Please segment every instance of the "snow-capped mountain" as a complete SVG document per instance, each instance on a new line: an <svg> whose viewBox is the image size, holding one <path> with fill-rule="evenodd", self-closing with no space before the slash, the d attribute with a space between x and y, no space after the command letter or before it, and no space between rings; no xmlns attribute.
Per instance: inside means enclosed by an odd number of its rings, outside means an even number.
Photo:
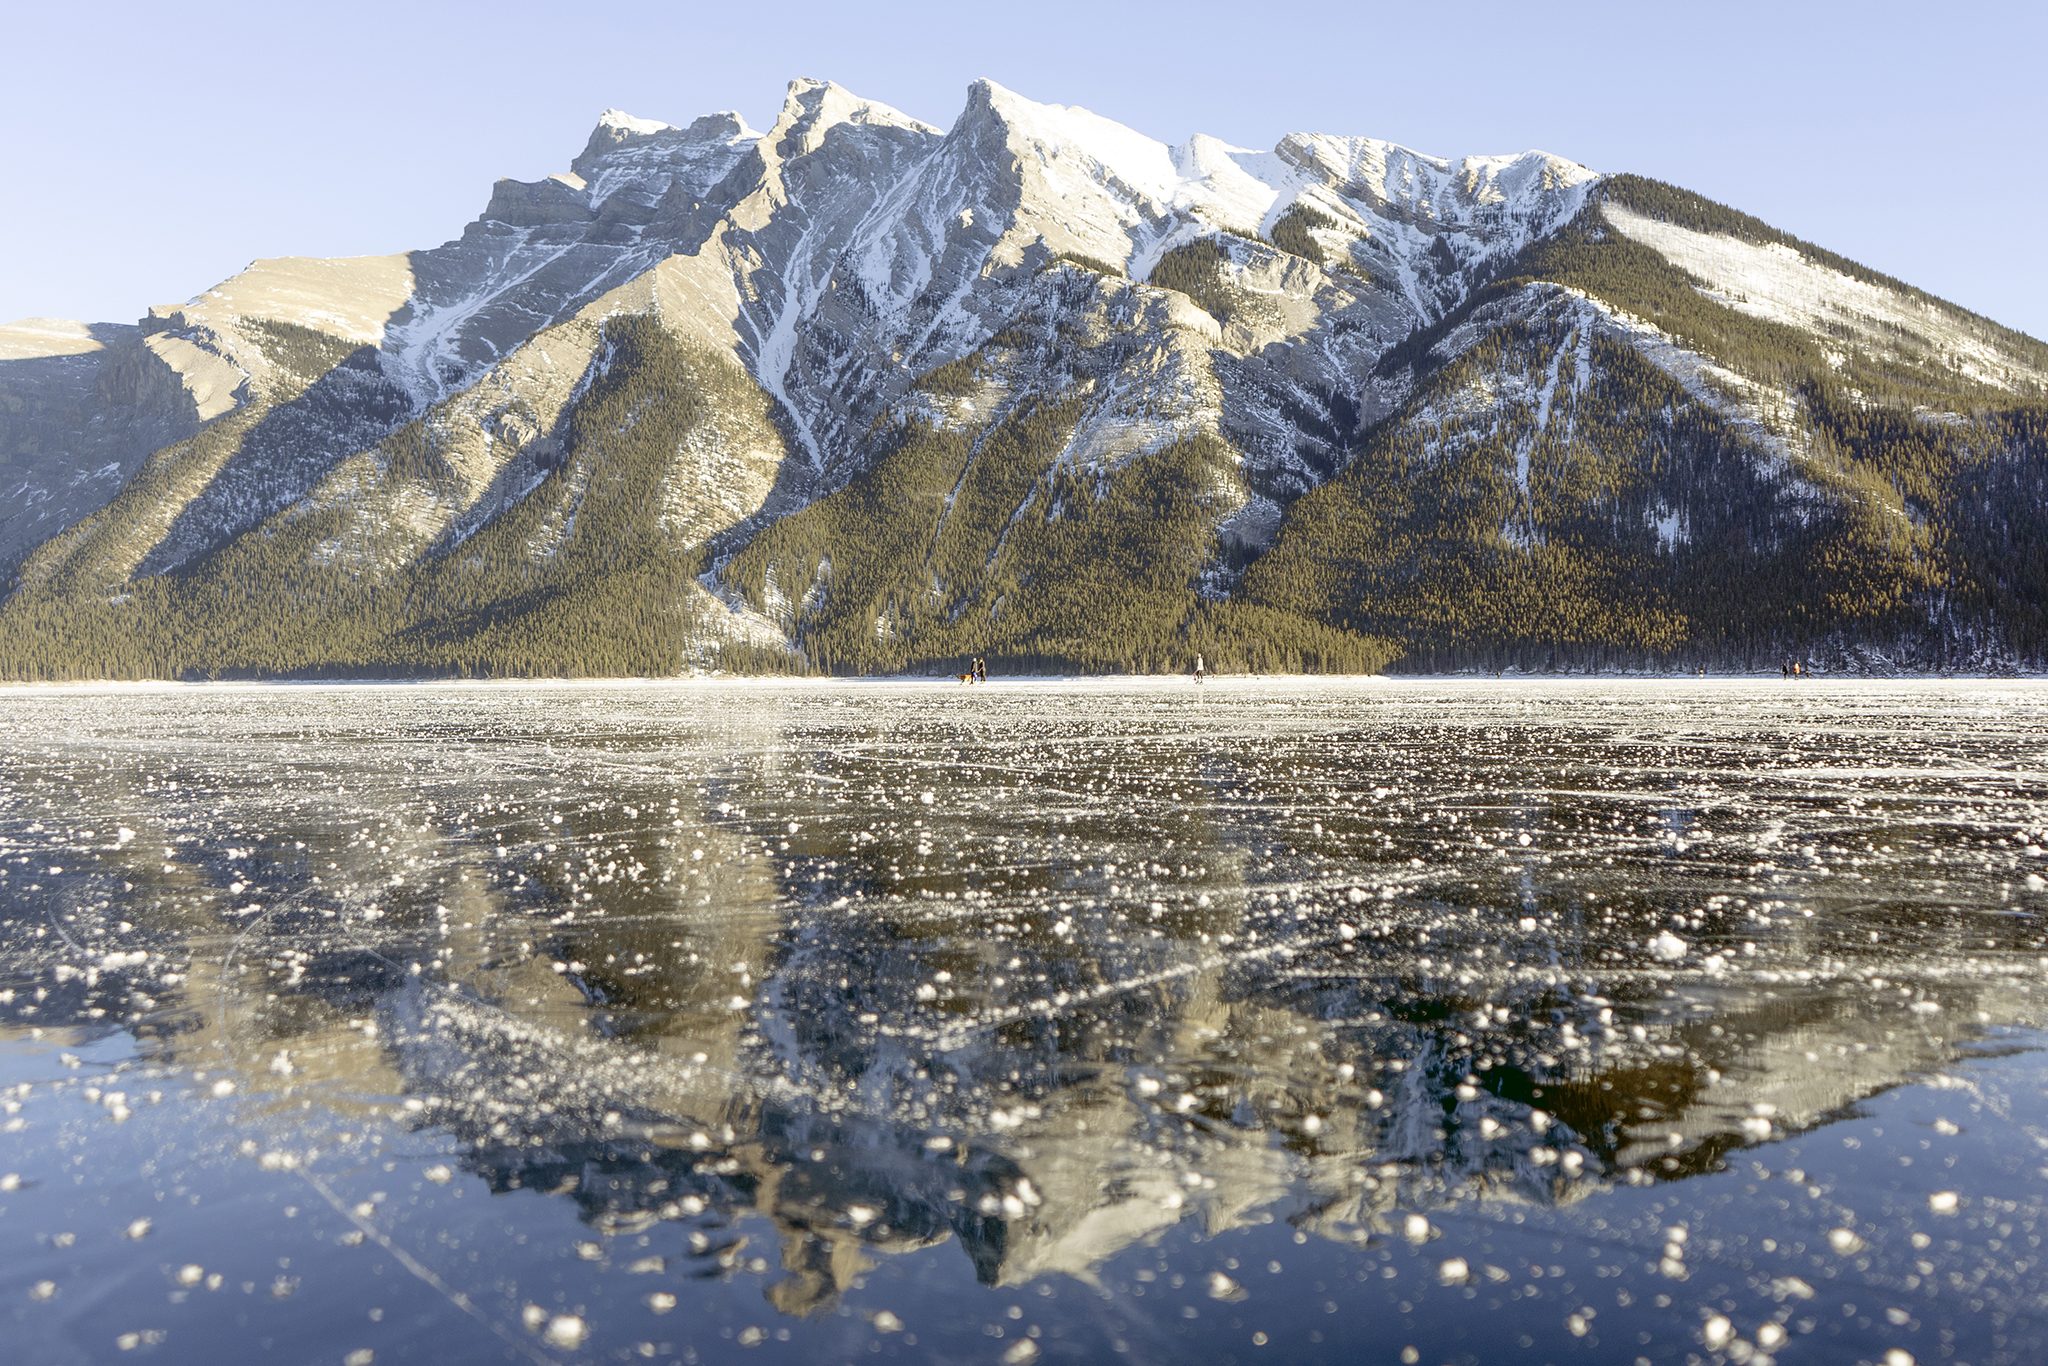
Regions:
<svg viewBox="0 0 2048 1366"><path fill-rule="evenodd" d="M1885 650L1927 663L2040 657L2041 418L2048 348L1683 192L1536 152L1445 160L1372 139L1294 133L1257 152L1201 135L1172 146L1078 108L1038 104L983 80L944 130L825 82L797 80L765 133L726 112L676 126L608 110L566 170L536 182L499 181L479 218L442 246L390 257L268 260L131 328L35 322L0 330L0 567L13 567L0 650L16 674L346 670L659 671L716 661L756 667L916 668L967 653L1084 667L1165 667L1202 644L1232 667L1374 667L1398 653L1439 663L1666 662L1826 649Z"/></svg>

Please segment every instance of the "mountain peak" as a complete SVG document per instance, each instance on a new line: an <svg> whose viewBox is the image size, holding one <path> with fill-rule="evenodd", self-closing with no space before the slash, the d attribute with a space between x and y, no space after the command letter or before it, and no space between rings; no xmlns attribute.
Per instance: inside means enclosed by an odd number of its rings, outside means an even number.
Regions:
<svg viewBox="0 0 2048 1366"><path fill-rule="evenodd" d="M1022 97L991 79L984 77L972 81L968 88L968 108L993 108L999 104L1019 101Z"/></svg>
<svg viewBox="0 0 2048 1366"><path fill-rule="evenodd" d="M882 103L866 100L836 82L801 76L789 83L781 109L766 141L785 157L792 157L813 151L832 128L844 124L885 127L936 135L940 130Z"/></svg>
<svg viewBox="0 0 2048 1366"><path fill-rule="evenodd" d="M624 136L644 136L672 130L674 126L666 123L637 117L615 108L607 108L599 117L598 128L602 130L612 130Z"/></svg>
<svg viewBox="0 0 2048 1366"><path fill-rule="evenodd" d="M571 163L573 171L587 180L596 180L596 164L609 154L635 144L654 148L685 147L753 140L759 136L736 111L723 111L702 116L684 127L634 116L614 108L603 111L584 149Z"/></svg>
<svg viewBox="0 0 2048 1366"><path fill-rule="evenodd" d="M1579 163L1534 148L1516 154L1467 156L1455 164L1464 187L1484 201L1491 197L1512 198L1527 192L1571 189L1598 178L1598 173Z"/></svg>
<svg viewBox="0 0 2048 1366"><path fill-rule="evenodd" d="M1073 158L1078 164L1105 170L1131 189L1161 202L1171 202L1179 176L1171 149L1164 143L1083 107L1035 102L985 78L969 86L967 106L958 126L977 128L993 123L1002 127L1007 141L1033 144L1051 157Z"/></svg>

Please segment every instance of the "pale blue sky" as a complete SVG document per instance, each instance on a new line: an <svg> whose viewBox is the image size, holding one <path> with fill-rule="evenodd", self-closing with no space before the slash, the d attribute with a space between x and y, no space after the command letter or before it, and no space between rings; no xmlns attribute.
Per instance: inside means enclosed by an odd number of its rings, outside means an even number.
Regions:
<svg viewBox="0 0 2048 1366"><path fill-rule="evenodd" d="M1888 3L1529 4L1190 3L1174 6L1032 0L945 3L495 4L104 3L12 5L0 65L0 319L39 314L122 321L204 289L260 255L364 255L431 245L458 234L502 175L532 178L565 167L607 105L671 122L730 107L765 128L791 76L822 76L944 127L982 74L1038 100L1081 104L1171 142L1198 131L1263 148L1291 129L1383 136L1441 155L1543 148L1603 170L1632 170L1682 184L2036 335L2048 338L2048 179L2042 171L2048 109L2041 68L2048 26L2036 4Z"/></svg>

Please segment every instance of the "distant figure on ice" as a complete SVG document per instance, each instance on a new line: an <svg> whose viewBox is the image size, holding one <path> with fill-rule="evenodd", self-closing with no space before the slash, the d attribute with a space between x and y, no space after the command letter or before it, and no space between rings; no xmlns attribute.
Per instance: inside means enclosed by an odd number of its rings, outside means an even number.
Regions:
<svg viewBox="0 0 2048 1366"><path fill-rule="evenodd" d="M1202 655L1198 653L1195 658L1193 669L1193 681L1198 685L1203 682L1206 674L1205 663Z"/></svg>
<svg viewBox="0 0 2048 1366"><path fill-rule="evenodd" d="M988 680L987 666L985 657L977 657L974 663L975 681L985 684Z"/></svg>

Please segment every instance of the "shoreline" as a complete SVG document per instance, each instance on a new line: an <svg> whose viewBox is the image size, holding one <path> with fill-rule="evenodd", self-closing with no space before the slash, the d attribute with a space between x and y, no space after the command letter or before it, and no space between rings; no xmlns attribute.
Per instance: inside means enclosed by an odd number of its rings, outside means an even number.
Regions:
<svg viewBox="0 0 2048 1366"><path fill-rule="evenodd" d="M141 680L76 680L60 682L0 682L0 698L43 695L319 691L382 689L615 691L910 688L961 691L972 688L1098 690L1192 689L1188 673L1168 674L1042 674L998 676L982 684L964 685L955 676L914 674L865 676L720 674L610 677ZM1902 687L1997 683L2019 686L2048 683L2048 672L1864 673L1811 674L1793 679L1767 672L1651 673L1618 671L1609 673L1273 674L1210 674L1202 688L1236 691L1263 689L1284 690L1475 686L1545 687L1625 684L1774 685L1787 688L1844 683L1897 685Z"/></svg>

